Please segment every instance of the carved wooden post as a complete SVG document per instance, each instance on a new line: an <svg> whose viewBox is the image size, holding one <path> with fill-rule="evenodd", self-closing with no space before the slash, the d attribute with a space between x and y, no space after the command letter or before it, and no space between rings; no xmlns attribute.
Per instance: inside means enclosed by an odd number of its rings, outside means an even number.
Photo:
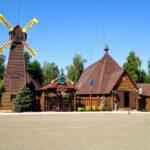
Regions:
<svg viewBox="0 0 150 150"><path fill-rule="evenodd" d="M41 110L42 111L46 110L45 109L45 94L43 90L40 100Z"/></svg>
<svg viewBox="0 0 150 150"><path fill-rule="evenodd" d="M90 108L92 108L92 95L90 93Z"/></svg>
<svg viewBox="0 0 150 150"><path fill-rule="evenodd" d="M74 91L74 111L76 111L76 93Z"/></svg>

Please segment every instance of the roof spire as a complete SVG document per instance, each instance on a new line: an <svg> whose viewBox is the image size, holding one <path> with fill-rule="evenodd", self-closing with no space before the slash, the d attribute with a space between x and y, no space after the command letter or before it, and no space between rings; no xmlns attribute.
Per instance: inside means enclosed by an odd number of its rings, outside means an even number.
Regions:
<svg viewBox="0 0 150 150"><path fill-rule="evenodd" d="M107 54L109 50L109 48L107 44L107 42L104 49L104 50Z"/></svg>

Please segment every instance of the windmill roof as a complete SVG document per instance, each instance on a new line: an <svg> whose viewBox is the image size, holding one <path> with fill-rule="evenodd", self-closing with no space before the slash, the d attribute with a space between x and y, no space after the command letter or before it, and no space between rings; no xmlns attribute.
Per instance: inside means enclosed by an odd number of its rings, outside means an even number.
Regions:
<svg viewBox="0 0 150 150"><path fill-rule="evenodd" d="M84 70L77 84L78 91L77 94L109 94L113 88L116 84L120 77L123 73L124 71L116 62L107 52L102 58Z"/></svg>

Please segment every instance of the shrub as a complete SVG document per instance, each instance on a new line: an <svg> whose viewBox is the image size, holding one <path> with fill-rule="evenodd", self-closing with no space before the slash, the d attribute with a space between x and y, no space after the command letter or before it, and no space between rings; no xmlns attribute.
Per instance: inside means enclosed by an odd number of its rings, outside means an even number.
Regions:
<svg viewBox="0 0 150 150"><path fill-rule="evenodd" d="M104 106L101 106L101 104L98 108L99 111L104 111Z"/></svg>
<svg viewBox="0 0 150 150"><path fill-rule="evenodd" d="M96 106L94 104L92 107L93 112L94 111L96 111Z"/></svg>
<svg viewBox="0 0 150 150"><path fill-rule="evenodd" d="M85 108L86 111L90 111L91 109L91 108L88 104Z"/></svg>
<svg viewBox="0 0 150 150"><path fill-rule="evenodd" d="M114 109L111 107L108 109L111 111Z"/></svg>
<svg viewBox="0 0 150 150"><path fill-rule="evenodd" d="M0 95L1 97L2 92L4 88L4 84L2 80L0 80Z"/></svg>
<svg viewBox="0 0 150 150"><path fill-rule="evenodd" d="M84 111L84 108L82 107L78 107L77 110L79 112Z"/></svg>
<svg viewBox="0 0 150 150"><path fill-rule="evenodd" d="M23 87L19 93L13 100L14 105L15 107L15 111L19 112L30 111L32 110L33 96L31 91L28 87L24 86L26 87Z"/></svg>

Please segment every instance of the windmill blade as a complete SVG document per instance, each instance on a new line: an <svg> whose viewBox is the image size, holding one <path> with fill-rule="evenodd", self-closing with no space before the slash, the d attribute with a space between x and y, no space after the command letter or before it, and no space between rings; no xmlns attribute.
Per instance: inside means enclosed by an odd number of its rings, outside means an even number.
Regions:
<svg viewBox="0 0 150 150"><path fill-rule="evenodd" d="M10 31L14 30L13 29L13 28L5 18L1 13L0 15L0 24L1 22L4 26L5 25L6 28Z"/></svg>
<svg viewBox="0 0 150 150"><path fill-rule="evenodd" d="M22 30L23 32L27 32L27 31L38 23L38 20L35 18L31 20Z"/></svg>
<svg viewBox="0 0 150 150"><path fill-rule="evenodd" d="M37 54L35 50L33 50L26 42L25 47L28 51L31 56L36 56Z"/></svg>
<svg viewBox="0 0 150 150"><path fill-rule="evenodd" d="M2 53L7 47L11 45L12 41L11 40L7 42L0 47L0 53Z"/></svg>

